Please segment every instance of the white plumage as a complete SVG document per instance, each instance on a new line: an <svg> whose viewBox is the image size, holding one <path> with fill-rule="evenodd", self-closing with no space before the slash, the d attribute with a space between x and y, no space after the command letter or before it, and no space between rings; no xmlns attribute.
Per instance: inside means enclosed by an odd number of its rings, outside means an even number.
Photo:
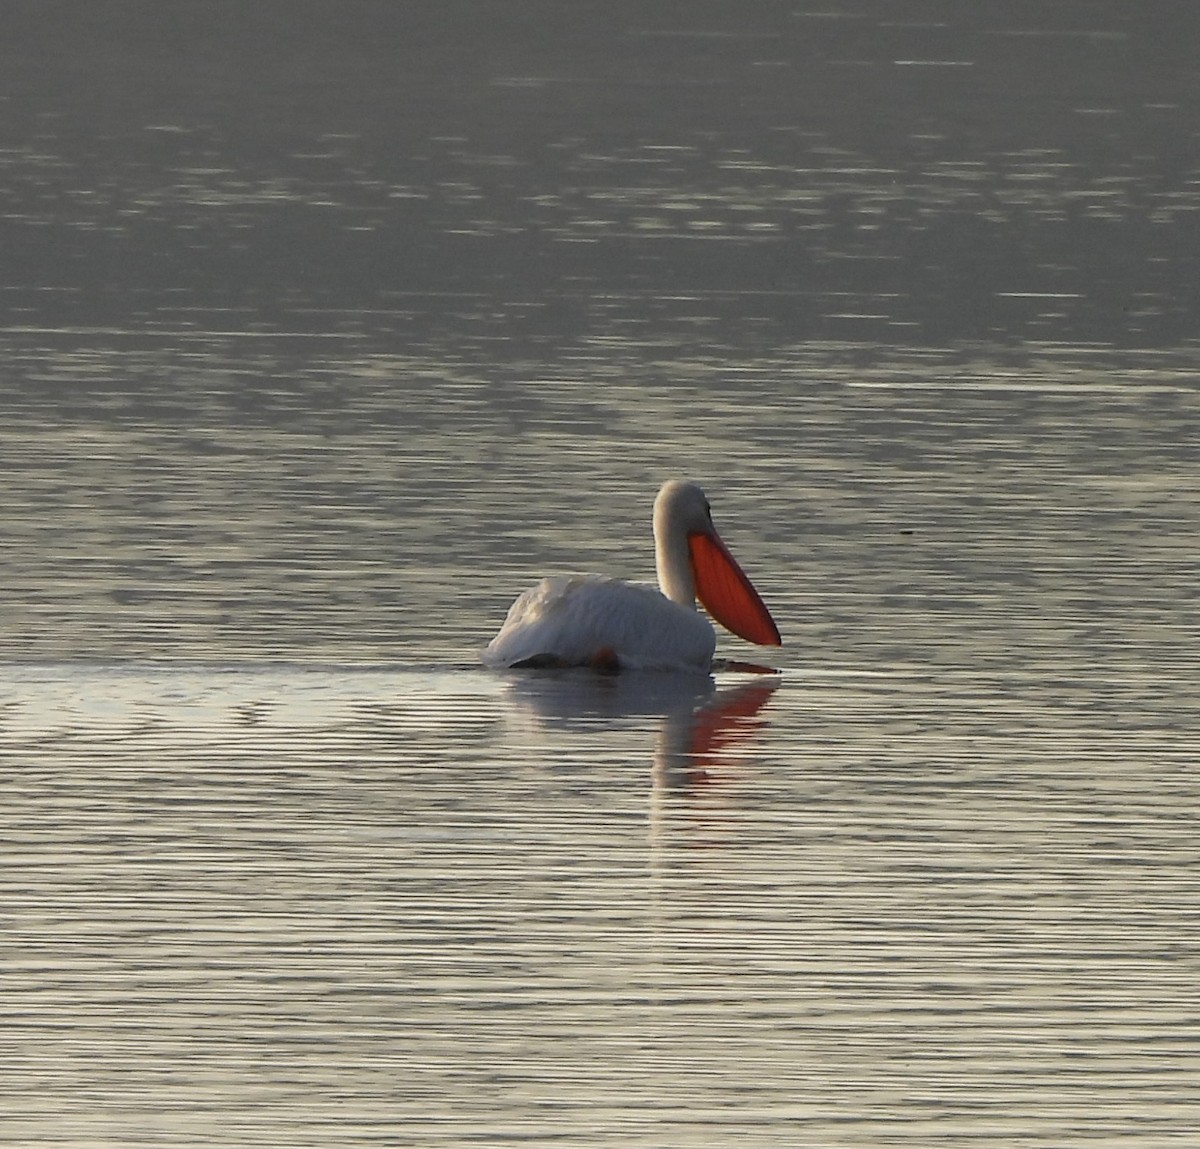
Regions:
<svg viewBox="0 0 1200 1149"><path fill-rule="evenodd" d="M510 609L502 629L482 655L486 666L505 667L521 664L608 666L612 661L627 669L665 669L680 668L708 670L717 642L712 624L694 609L671 601L651 586L594 575L546 577L519 596Z"/></svg>
<svg viewBox="0 0 1200 1149"><path fill-rule="evenodd" d="M498 668L518 666L592 666L602 669L682 669L708 671L717 640L711 623L695 609L697 594L713 616L731 631L752 642L779 645L779 634L768 610L714 529L706 495L696 484L673 480L663 485L655 502L654 527L659 589L596 575L547 577L519 596L510 609L503 626L481 656L486 665Z"/></svg>

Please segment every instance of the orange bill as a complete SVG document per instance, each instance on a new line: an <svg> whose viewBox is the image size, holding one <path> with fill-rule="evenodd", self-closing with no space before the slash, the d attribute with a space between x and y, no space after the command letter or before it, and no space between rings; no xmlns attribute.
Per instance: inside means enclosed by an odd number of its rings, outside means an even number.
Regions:
<svg viewBox="0 0 1200 1149"><path fill-rule="evenodd" d="M756 590L718 536L696 532L687 536L697 596L714 619L731 632L747 641L762 645L782 645L777 626Z"/></svg>

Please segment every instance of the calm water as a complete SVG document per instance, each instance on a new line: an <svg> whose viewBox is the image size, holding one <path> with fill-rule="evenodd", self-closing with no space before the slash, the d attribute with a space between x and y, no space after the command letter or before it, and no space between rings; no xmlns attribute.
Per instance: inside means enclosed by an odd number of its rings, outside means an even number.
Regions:
<svg viewBox="0 0 1200 1149"><path fill-rule="evenodd" d="M1200 1134L1200 890L1196 554L1200 425L1200 81L1187 25L1133 4L924 4L668 9L514 1L481 22L477 5L252 6L19 9L0 49L0 455L4 469L0 551L0 843L0 1139L19 1145L399 1145L1178 1146ZM580 569L652 577L649 507L659 481L675 473L705 481L719 526L771 606L786 640L770 675L486 674L476 657L516 593L541 573Z"/></svg>

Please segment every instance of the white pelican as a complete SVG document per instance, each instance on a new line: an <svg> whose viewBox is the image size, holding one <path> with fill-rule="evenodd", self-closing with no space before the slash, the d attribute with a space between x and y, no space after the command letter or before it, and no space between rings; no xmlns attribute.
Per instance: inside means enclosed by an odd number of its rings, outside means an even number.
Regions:
<svg viewBox="0 0 1200 1149"><path fill-rule="evenodd" d="M702 489L694 483L671 479L661 487L655 502L653 519L659 591L646 585L592 575L547 577L516 598L500 631L482 653L482 662L494 668L591 666L600 669L684 669L709 671L717 639L711 623L695 609L697 596L713 618L739 637L761 645L782 645L779 631L764 603L719 536L712 521L709 503Z"/></svg>

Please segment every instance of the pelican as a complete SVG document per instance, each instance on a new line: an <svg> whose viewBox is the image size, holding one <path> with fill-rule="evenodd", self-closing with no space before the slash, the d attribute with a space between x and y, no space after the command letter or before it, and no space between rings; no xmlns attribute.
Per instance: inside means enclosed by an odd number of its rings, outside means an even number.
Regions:
<svg viewBox="0 0 1200 1149"><path fill-rule="evenodd" d="M509 610L503 626L481 655L484 664L493 668L590 666L602 670L670 669L709 670L717 642L712 624L696 608L697 597L714 619L737 636L760 645L781 645L780 633L765 604L716 531L706 493L695 483L675 479L664 483L655 500L653 522L659 588L595 575L546 577L518 597Z"/></svg>

